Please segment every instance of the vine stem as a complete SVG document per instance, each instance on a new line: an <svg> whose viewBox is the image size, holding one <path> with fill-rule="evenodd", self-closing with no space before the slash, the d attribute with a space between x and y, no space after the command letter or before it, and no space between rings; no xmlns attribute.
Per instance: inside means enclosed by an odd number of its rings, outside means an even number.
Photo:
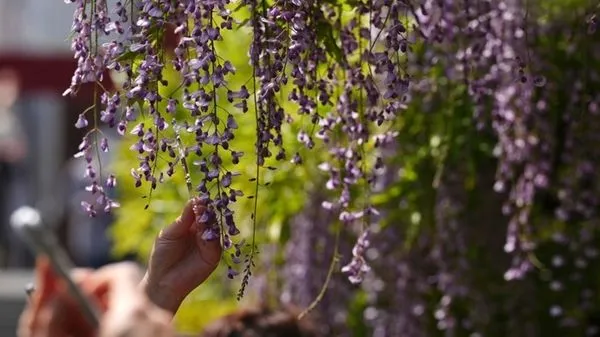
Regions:
<svg viewBox="0 0 600 337"><path fill-rule="evenodd" d="M239 301L243 296L247 280L245 279L250 276L256 245L256 223L258 204L258 196L260 180L260 150L259 146L260 138L259 111L257 94L256 71L257 64L260 62L257 58L255 65L254 63L252 69L253 94L256 129L256 174L254 200L254 207L252 217L252 241L250 253L243 281L237 297ZM256 0L252 1L252 15L255 32L257 31L257 18L256 9L257 5ZM253 43L257 43L254 40Z"/></svg>
<svg viewBox="0 0 600 337"><path fill-rule="evenodd" d="M98 98L98 88L97 79L94 84L93 110L94 130L99 130L98 113L99 115L97 102ZM98 172L100 184L102 184L102 167L99 141L98 140L98 132L94 132L94 140L97 160L98 162ZM94 40L93 45L90 38L90 45L91 43L90 51L95 55L97 54L98 42L98 33L95 29L94 36ZM90 20L93 20L96 10L96 1L94 0L91 5L91 11Z"/></svg>
<svg viewBox="0 0 600 337"><path fill-rule="evenodd" d="M180 161L184 171L184 177L190 198L192 197L193 193L193 188L189 167L187 163L184 147L180 136L178 132L176 134L176 139L180 152L180 157L181 157Z"/></svg>
<svg viewBox="0 0 600 337"><path fill-rule="evenodd" d="M322 300L330 283L336 265L339 260L339 242L341 227L338 221L336 228L335 240L333 253L329 267L325 282L322 286L319 293L309 306L298 315L298 320L300 320L306 316L309 313L316 308L316 307Z"/></svg>
<svg viewBox="0 0 600 337"><path fill-rule="evenodd" d="M213 108L212 115L215 128L215 134L219 135L218 134L218 128L217 124L219 119L218 116L217 88L213 80L212 82L213 98L212 96ZM219 209L219 224L221 233L220 238L222 247L224 245L224 239L225 229L223 223L223 211ZM211 49L212 53L215 57L216 60L211 62L212 68L212 73L214 74L216 67L215 63L219 60L216 57L217 54L215 46L215 42L213 39L211 42ZM220 173L216 178L217 198L221 198L221 184ZM210 16L210 27L214 24L213 12L211 9ZM214 149L217 156L219 155L219 145L215 143Z"/></svg>

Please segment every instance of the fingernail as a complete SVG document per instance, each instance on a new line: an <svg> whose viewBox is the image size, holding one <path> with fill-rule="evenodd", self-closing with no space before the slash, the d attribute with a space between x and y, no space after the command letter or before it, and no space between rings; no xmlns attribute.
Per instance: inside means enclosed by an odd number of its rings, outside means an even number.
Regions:
<svg viewBox="0 0 600 337"><path fill-rule="evenodd" d="M25 291L28 297L31 297L35 290L35 285L32 283L28 283L25 287Z"/></svg>

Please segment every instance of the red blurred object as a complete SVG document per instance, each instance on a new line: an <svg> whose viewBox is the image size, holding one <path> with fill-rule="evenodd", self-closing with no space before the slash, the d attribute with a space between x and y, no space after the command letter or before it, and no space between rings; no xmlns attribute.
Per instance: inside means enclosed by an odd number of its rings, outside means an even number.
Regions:
<svg viewBox="0 0 600 337"><path fill-rule="evenodd" d="M21 89L23 93L38 91L46 91L55 92L61 94L69 87L73 73L77 64L71 53L35 55L16 52L0 52L0 69L9 68L16 71L21 81ZM174 33L175 26L170 24L166 27L163 42L163 47L168 52L172 52L179 42L180 36ZM86 100L93 95L93 84L86 84L80 88L75 99L81 98ZM107 73L105 75L101 84L108 90L113 90L114 86Z"/></svg>
<svg viewBox="0 0 600 337"><path fill-rule="evenodd" d="M71 55L48 55L40 56L16 54L0 54L0 69L9 68L17 72L21 83L21 91L25 93L39 91L49 91L61 95L70 85L72 76L77 64ZM80 88L75 99L79 98L87 100L93 95L93 84L86 84ZM102 84L106 89L111 90L115 88L107 73L103 78Z"/></svg>
<svg viewBox="0 0 600 337"><path fill-rule="evenodd" d="M172 52L177 46L179 43L181 37L179 34L175 34L175 25L169 23L166 28L165 33L163 44L163 48L165 48L168 52Z"/></svg>

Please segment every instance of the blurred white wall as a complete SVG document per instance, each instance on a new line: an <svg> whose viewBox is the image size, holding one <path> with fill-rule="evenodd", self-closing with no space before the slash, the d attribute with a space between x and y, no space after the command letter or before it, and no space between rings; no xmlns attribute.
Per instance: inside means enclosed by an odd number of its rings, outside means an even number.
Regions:
<svg viewBox="0 0 600 337"><path fill-rule="evenodd" d="M66 238L78 237L79 243L84 245L87 250L81 250L79 246L71 244L68 248L74 253L79 253L84 264L92 258L99 260L107 249L103 246L98 246L104 242L98 239L98 232L103 233L106 224L94 222L88 231L78 219L76 224L62 213L80 211L79 201L75 200L76 208L68 208L66 203L72 196L64 197L60 194L61 186L67 183L66 178L67 160L75 153L69 153L67 141L75 129L70 121L69 111L81 111L90 104L93 96L92 92L81 93L77 100L61 95L70 82L72 73L76 66L70 47L70 39L75 4L66 4L64 0L0 0L0 69L7 67L16 71L21 78L22 89L19 100L14 108L22 123L27 136L28 154L19 171L24 178L11 196L21 196L7 208L11 210L23 204L28 204L40 209L45 222L58 230L67 229ZM26 255L27 251L21 242L11 237L11 244L8 264L9 268L20 267L31 267L33 260ZM116 0L107 0L108 7L112 9ZM7 222L0 213L0 227ZM71 226L77 226L78 231L71 232ZM5 337L2 333L0 328L0 337ZM83 171L76 172L78 177ZM99 41L107 40L106 36Z"/></svg>
<svg viewBox="0 0 600 337"><path fill-rule="evenodd" d="M74 5L68 4L61 0L0 0L0 53L22 53L40 55L70 53L68 39L72 22Z"/></svg>
<svg viewBox="0 0 600 337"><path fill-rule="evenodd" d="M24 88L14 109L26 133L28 152L25 162L19 164L19 179L15 178L13 182L14 188L9 190L10 202L3 206L8 212L17 207L27 204L39 207L47 223L52 226L57 226L56 211L64 201L56 197L57 178L63 169L65 158L66 106L67 102L61 95L63 90L45 89L31 89L31 76L27 75L29 68L46 69L60 60L73 60L69 40L74 8L74 4L67 4L62 0L0 0L0 68L7 67L12 68L18 73ZM30 267L33 262L26 247L11 233L9 237L9 250L8 267ZM54 82L45 72L39 72L36 76L48 83ZM0 217L0 226L6 226L6 218ZM68 87L68 81L64 80L64 87Z"/></svg>

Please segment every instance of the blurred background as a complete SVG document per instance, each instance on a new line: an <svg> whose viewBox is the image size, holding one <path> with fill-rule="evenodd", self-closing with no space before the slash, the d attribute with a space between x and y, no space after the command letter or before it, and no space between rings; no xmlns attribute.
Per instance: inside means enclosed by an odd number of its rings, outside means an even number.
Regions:
<svg viewBox="0 0 600 337"><path fill-rule="evenodd" d="M77 194L83 190L81 170L76 171L77 163L71 159L83 134L72 126L78 114L92 103L92 93L85 88L77 98L62 98L62 93L68 85L76 65L73 59L68 39L73 13L73 9L62 2L31 0L18 1L10 0L0 0L0 336L13 336L15 323L24 299L24 285L31 280L30 270L34 262L29 250L11 231L8 223L11 212L21 205L32 205L40 209L47 224L54 228L71 255L78 265L95 267L109 262L109 241L103 228L112 220L105 216L92 220L85 216L80 209Z"/></svg>
<svg viewBox="0 0 600 337"><path fill-rule="evenodd" d="M251 291L241 304L234 299L240 280L225 281L226 269L223 265L203 287L191 295L176 316L181 331L196 332L213 319L249 303L293 304L305 308L321 291L333 257L340 258L326 292L313 314L327 336L379 337L600 336L600 197L600 148L598 144L600 132L600 50L597 33L587 35L585 19L590 0L549 0L532 2L531 67L547 76L544 89L529 85L530 100L498 108L498 99L482 110L483 103L474 104L461 77L462 62L455 57L460 46L452 44L438 49L415 45L413 74L423 79L405 112L397 118L398 141L389 150L389 170L372 201L385 214L382 222L373 227L372 244L366 254L372 269L361 286L352 285L338 269L349 262L356 237L343 231L338 252L334 252L336 226L320 205L327 196L324 177L317 168L327 148L320 143L310 152L292 143L291 154L298 150L306 163L301 168L284 162L264 178L270 185L260 191L258 214L260 259L251 282ZM0 336L11 336L25 299L23 286L31 280L32 257L19 239L9 230L8 219L13 209L26 204L40 208L45 222L54 229L78 266L98 267L112 261L132 258L144 263L157 230L175 218L188 197L181 176L157 190L147 212L144 191L134 188L129 171L139 163L129 149L130 142L110 137L111 153L101 159L118 175L121 207L113 217L104 215L91 219L81 210L80 201L85 197L82 162L71 159L85 131L73 127L78 115L92 104L93 89L84 86L75 98L62 98L75 68L68 40L74 8L59 1L35 0L0 0ZM217 46L239 71L231 86L238 87L249 79L251 72L245 52L251 39L246 31L223 32L225 40L238 43ZM505 251L508 227L526 228L519 234L537 244L533 252L516 263ZM242 125L232 147L252 154L253 124ZM507 115L529 111L537 112L509 123L505 135L490 126L506 120L490 113L493 108ZM511 163L510 142L524 144L523 138L534 144L523 157ZM499 96L517 92L514 78L502 78L496 83ZM239 201L243 236L249 236L249 201ZM497 186L496 181L506 171L511 171L512 186ZM545 187L533 186L538 173L547 179ZM531 272L521 279L511 280L521 267ZM285 136L294 140L298 130L285 126ZM172 73L166 74L172 91L179 79ZM241 190L252 191L253 183L240 182ZM507 216L506 207L518 208L513 217ZM249 156L246 175L255 169ZM113 87L107 76L104 87ZM219 105L230 109L225 99Z"/></svg>
<svg viewBox="0 0 600 337"><path fill-rule="evenodd" d="M86 86L77 98L65 98L61 94L69 83L75 67L68 39L73 12L69 6L42 1L21 1L1 0L0 5L0 131L0 176L2 188L0 192L0 218L3 224L0 239L0 268L6 269L25 268L33 266L31 257L18 239L7 228L8 217L14 209L25 204L37 207L41 210L48 225L55 228L72 253L78 264L92 266L103 264L107 260L108 247L101 247L103 231L93 232L98 226L85 226L90 220L78 217L80 207L72 207L70 201L77 199L76 193L81 189L80 180L82 176L73 166L78 164L71 159L84 132L73 127L76 116L91 104L93 96ZM85 225L73 227L72 223L81 223Z"/></svg>

